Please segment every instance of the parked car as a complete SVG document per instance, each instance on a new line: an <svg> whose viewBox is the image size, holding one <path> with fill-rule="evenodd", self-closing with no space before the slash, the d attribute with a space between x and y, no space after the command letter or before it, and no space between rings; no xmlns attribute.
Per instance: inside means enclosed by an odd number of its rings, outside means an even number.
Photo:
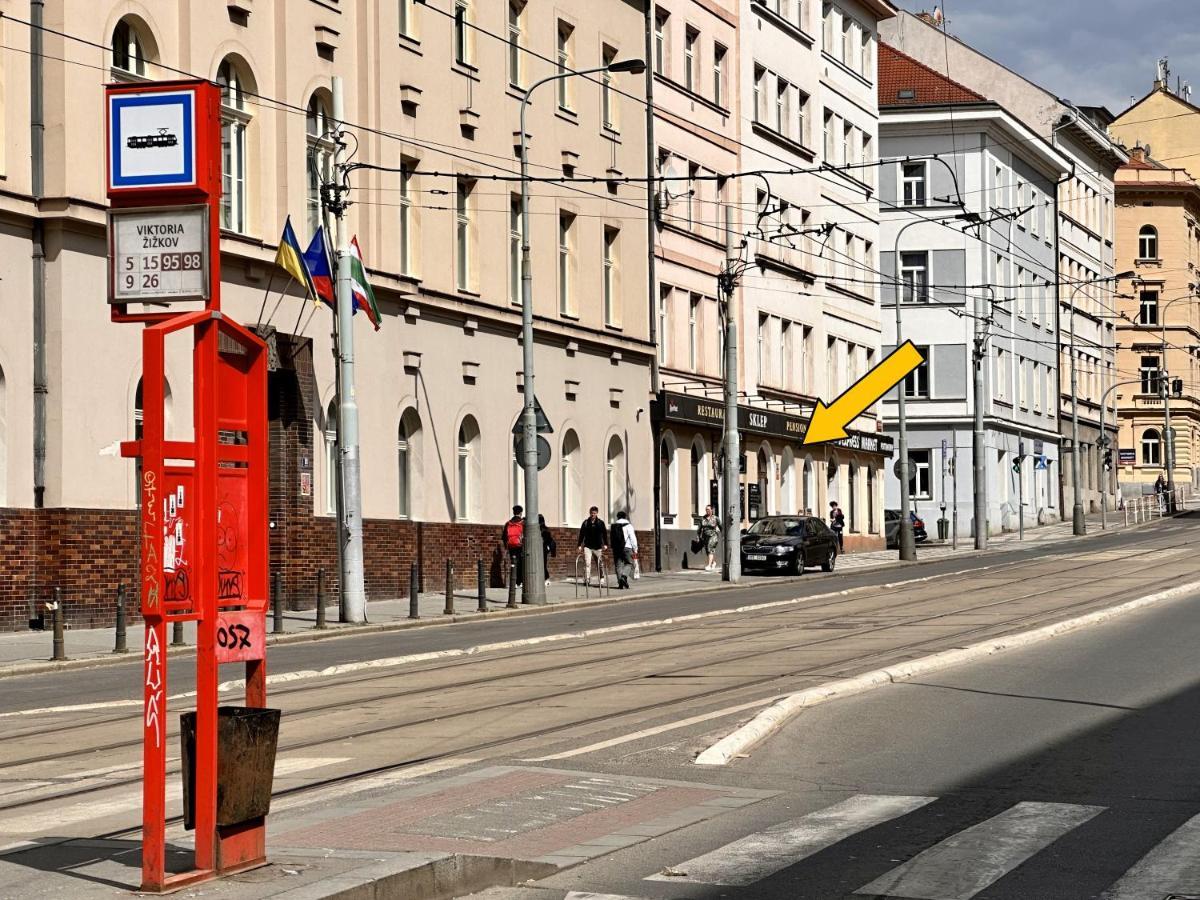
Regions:
<svg viewBox="0 0 1200 900"><path fill-rule="evenodd" d="M741 548L742 571L779 572L798 575L806 567L820 566L823 571L833 571L838 553L836 535L821 519L804 516L773 516L760 519L749 529L743 533Z"/></svg>
<svg viewBox="0 0 1200 900"><path fill-rule="evenodd" d="M885 531L886 547L891 548L897 548L901 514L900 510L888 509L885 512ZM914 514L913 523L914 540L917 544L926 541L928 536L923 519Z"/></svg>

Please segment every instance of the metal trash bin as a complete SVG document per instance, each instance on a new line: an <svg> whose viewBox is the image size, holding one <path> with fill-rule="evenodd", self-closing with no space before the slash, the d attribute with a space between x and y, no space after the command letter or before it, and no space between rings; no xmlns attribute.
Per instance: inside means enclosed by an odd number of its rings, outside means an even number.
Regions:
<svg viewBox="0 0 1200 900"><path fill-rule="evenodd" d="M281 711L277 709L222 706L218 708L217 749L218 755L216 824L222 828L266 816L269 812ZM193 830L195 819L194 798L195 790L196 712L181 713L181 754L185 829Z"/></svg>
<svg viewBox="0 0 1200 900"><path fill-rule="evenodd" d="M937 520L937 525L938 539L943 542L947 539L949 532L949 521L943 517Z"/></svg>

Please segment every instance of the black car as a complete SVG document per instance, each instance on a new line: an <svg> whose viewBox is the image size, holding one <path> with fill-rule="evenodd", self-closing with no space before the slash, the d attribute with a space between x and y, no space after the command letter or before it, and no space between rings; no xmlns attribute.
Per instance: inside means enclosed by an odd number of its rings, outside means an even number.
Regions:
<svg viewBox="0 0 1200 900"><path fill-rule="evenodd" d="M760 519L747 531L743 533L741 548L742 571L779 572L798 575L805 567L820 566L826 572L833 571L838 553L836 535L821 519L804 516L774 516Z"/></svg>
<svg viewBox="0 0 1200 900"><path fill-rule="evenodd" d="M898 547L898 540L901 511L894 509L886 509L885 514L885 533L886 545L889 549ZM913 519L914 542L919 543L926 541L928 536L923 519L918 516Z"/></svg>

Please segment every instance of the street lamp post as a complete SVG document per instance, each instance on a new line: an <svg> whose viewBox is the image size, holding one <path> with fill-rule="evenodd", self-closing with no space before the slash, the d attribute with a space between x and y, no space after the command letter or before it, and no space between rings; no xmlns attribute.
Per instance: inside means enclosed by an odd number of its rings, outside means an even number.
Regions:
<svg viewBox="0 0 1200 900"><path fill-rule="evenodd" d="M1102 395L1100 402L1100 426L1101 440L1107 451L1108 439L1105 432L1105 417L1109 395L1119 387L1139 384L1138 380L1128 380L1115 383L1107 388ZM1107 488L1108 480L1102 455L1100 463L1101 497L1101 529L1107 529Z"/></svg>
<svg viewBox="0 0 1200 900"><path fill-rule="evenodd" d="M645 71L645 62L639 59L629 59L585 70L559 72L533 83L522 99L520 109L521 226L522 230L521 262L523 385L521 460L524 479L525 523L523 548L524 566L523 597L524 603L539 605L546 603L544 566L541 532L538 522L539 506L538 492L537 437L534 384L534 353L532 279L530 256L530 208L526 113L533 91L547 83L575 76L584 76L603 72L640 74Z"/></svg>
<svg viewBox="0 0 1200 900"><path fill-rule="evenodd" d="M1071 295L1069 321L1070 337L1069 351L1070 359L1070 378L1072 409L1072 470L1073 492L1072 529L1074 535L1081 536L1086 534L1086 522L1082 499L1081 468L1079 441L1078 403L1076 349L1075 342L1076 332L1075 325L1076 297L1079 290L1086 285L1094 285L1133 277L1136 273L1130 271L1078 283L1073 290ZM1101 426L1101 439L1105 435Z"/></svg>
<svg viewBox="0 0 1200 900"><path fill-rule="evenodd" d="M906 406L905 383L901 382L897 391L899 479L900 483L900 518L898 530L899 559L904 560L916 560L915 536L910 516L910 479ZM904 342L901 311L904 287L900 279L901 265L899 252L901 237L908 228L926 220L916 217L898 230L894 243L893 259L895 268L895 316L896 338L895 344L898 348ZM923 288L927 290L928 276ZM914 283L914 293L918 286Z"/></svg>

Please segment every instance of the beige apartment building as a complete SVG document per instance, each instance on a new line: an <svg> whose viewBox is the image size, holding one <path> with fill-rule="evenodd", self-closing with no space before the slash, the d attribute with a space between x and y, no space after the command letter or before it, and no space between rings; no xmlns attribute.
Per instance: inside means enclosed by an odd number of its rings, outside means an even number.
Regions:
<svg viewBox="0 0 1200 900"><path fill-rule="evenodd" d="M1116 172L1117 266L1137 271L1132 299L1123 299L1118 328L1120 386L1115 393L1111 414L1119 416L1120 434L1114 461L1121 490L1125 499L1153 491L1156 480L1165 473L1167 458L1164 442L1165 422L1160 378L1168 378L1173 455L1171 459L1175 487L1200 487L1200 300L1197 296L1197 267L1200 263L1200 183L1185 169L1157 161L1139 147L1131 150L1131 161ZM1135 106L1121 118L1141 117Z"/></svg>
<svg viewBox="0 0 1200 900"><path fill-rule="evenodd" d="M479 557L497 572L497 530L523 492L513 458L512 429L521 405L518 110L526 87L544 76L643 55L644 10L633 2L436 0L378 3L371 0L197 3L190 0L69 0L44 7L43 55L33 53L35 7L25 0L0 0L0 89L0 287L8 314L0 336L0 538L9 549L0 565L0 627L22 626L29 606L60 584L75 621L104 619L119 580L131 581L137 519L133 465L116 448L135 434L141 416L139 327L110 324L107 304L102 97L105 82L201 76L221 83L225 172L221 243L223 309L242 323L267 325L280 362L271 374L272 560L289 601L311 603L314 575L323 566L335 590L332 459L334 373L329 310L312 308L294 289L279 302L283 280L272 263L284 220L289 214L304 245L321 217L315 173L330 171L331 76L344 78L350 150L362 168L351 176L350 231L358 236L383 313L378 333L359 315L355 321L368 594L379 598L405 591L412 560L429 576L449 557L470 582ZM550 462L541 477L542 511L551 527L576 528L591 503L610 514L627 507L638 529L651 528L653 448L649 424L651 343L646 258L646 208L645 173L644 81L633 75L605 75L548 84L535 93L526 127L532 176L597 179L593 183L541 181L532 186L531 221L538 397L552 425ZM168 345L168 436L187 434L192 411L188 348ZM558 575L570 570L570 551L558 560Z"/></svg>

